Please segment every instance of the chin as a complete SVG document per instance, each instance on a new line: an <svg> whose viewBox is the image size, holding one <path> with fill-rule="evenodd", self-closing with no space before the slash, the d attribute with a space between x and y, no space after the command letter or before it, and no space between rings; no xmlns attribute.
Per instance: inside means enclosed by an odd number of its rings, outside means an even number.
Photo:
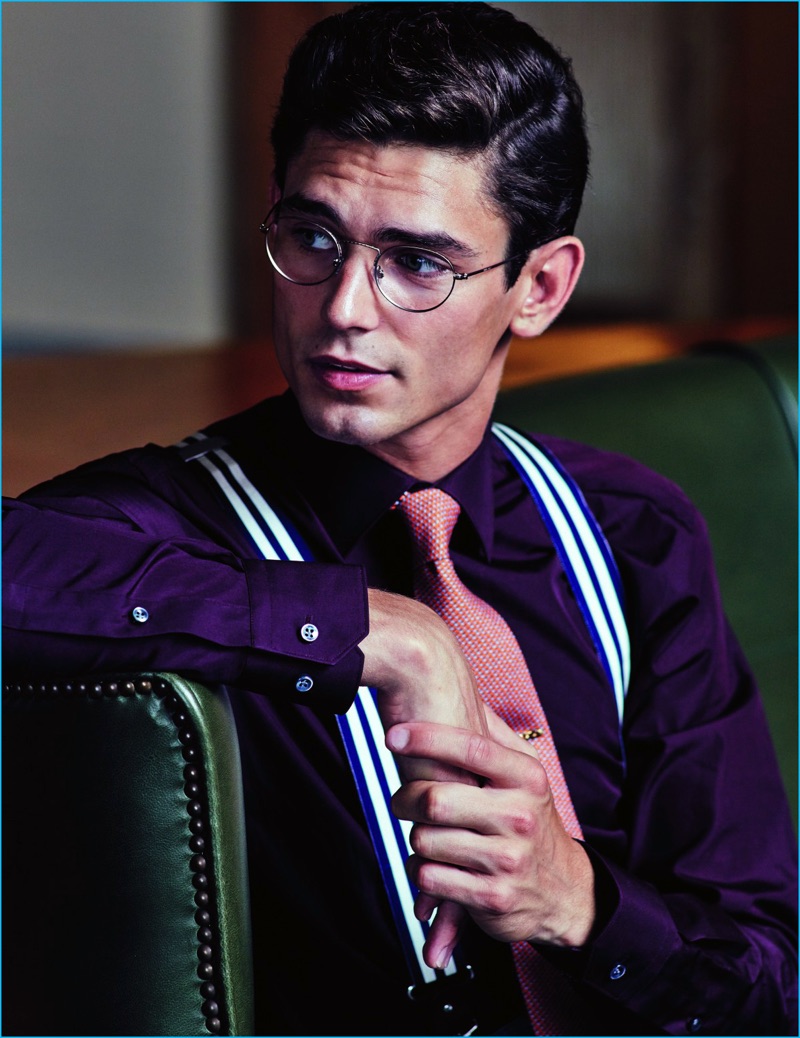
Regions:
<svg viewBox="0 0 800 1038"><path fill-rule="evenodd" d="M354 446L369 447L384 440L387 435L379 419L366 408L349 406L327 407L318 408L300 401L301 410L306 423L315 434L325 439Z"/></svg>

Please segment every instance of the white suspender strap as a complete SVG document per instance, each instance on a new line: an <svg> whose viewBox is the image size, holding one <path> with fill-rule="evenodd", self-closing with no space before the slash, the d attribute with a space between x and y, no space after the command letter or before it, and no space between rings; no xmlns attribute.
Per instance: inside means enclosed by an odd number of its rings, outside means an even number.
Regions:
<svg viewBox="0 0 800 1038"><path fill-rule="evenodd" d="M400 782L394 758L385 746L384 731L377 710L374 690L362 685L348 713L336 717L361 802L413 983L430 983L438 974L423 961L422 950L429 927L414 916L414 901L417 893L407 876L404 863L410 854L409 836L411 823L399 821L391 812L390 801ZM185 451L194 444L199 448L186 460L197 460L212 476L263 557L270 560L310 561L308 550L297 535L292 533L231 456L201 432L176 445ZM452 959L444 974L455 974L456 967Z"/></svg>
<svg viewBox="0 0 800 1038"><path fill-rule="evenodd" d="M507 451L520 476L528 487L547 527L578 602L615 696L620 724L630 678L630 639L624 615L621 580L616 564L604 534L589 508L580 490L553 455L540 444L536 444L509 427L494 422L491 430Z"/></svg>
<svg viewBox="0 0 800 1038"><path fill-rule="evenodd" d="M607 542L579 490L554 457L513 430L496 422L491 430L505 448L541 512L577 598L616 697L620 719L630 671L630 645L623 613L619 575ZM388 803L400 784L394 759L385 746L383 729L376 706L374 690L362 686L348 712L337 719L409 968L415 983L435 981L438 973L423 963L422 950L429 927L414 916L413 907L416 891L406 875L405 862L410 853L408 838L410 823L397 821ZM306 561L312 559L301 539L290 530L223 446L199 432L178 444L186 460L197 460L214 479L264 559ZM444 973L450 976L457 971L453 959Z"/></svg>

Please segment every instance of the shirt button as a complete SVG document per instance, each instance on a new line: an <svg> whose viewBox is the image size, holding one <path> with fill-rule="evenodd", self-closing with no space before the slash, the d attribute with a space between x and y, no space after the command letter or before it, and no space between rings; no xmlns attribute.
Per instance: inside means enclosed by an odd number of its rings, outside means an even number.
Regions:
<svg viewBox="0 0 800 1038"><path fill-rule="evenodd" d="M137 606L132 611L131 615L134 620L139 623L145 623L149 618L149 613L146 608Z"/></svg>
<svg viewBox="0 0 800 1038"><path fill-rule="evenodd" d="M307 692L312 688L314 683L312 678L306 674L297 679L295 686L298 692Z"/></svg>
<svg viewBox="0 0 800 1038"><path fill-rule="evenodd" d="M300 634L302 639L307 642L313 642L319 637L319 630L313 623L308 623L300 628Z"/></svg>
<svg viewBox="0 0 800 1038"><path fill-rule="evenodd" d="M626 966L621 963L617 963L611 970L609 976L611 980L619 980L626 974L627 970Z"/></svg>
<svg viewBox="0 0 800 1038"><path fill-rule="evenodd" d="M689 1020L686 1025L687 1031L691 1034L695 1034L700 1031L702 1025L702 1021L698 1016Z"/></svg>

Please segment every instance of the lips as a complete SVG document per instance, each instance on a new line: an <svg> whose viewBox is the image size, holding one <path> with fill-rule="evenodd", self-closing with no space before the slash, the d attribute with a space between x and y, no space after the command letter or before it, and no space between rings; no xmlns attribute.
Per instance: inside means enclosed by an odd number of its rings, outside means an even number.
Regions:
<svg viewBox="0 0 800 1038"><path fill-rule="evenodd" d="M391 377L388 371L379 369L355 360L345 359L325 355L310 359L309 363L314 374L321 383L331 389L347 391L363 390L375 385L385 379Z"/></svg>

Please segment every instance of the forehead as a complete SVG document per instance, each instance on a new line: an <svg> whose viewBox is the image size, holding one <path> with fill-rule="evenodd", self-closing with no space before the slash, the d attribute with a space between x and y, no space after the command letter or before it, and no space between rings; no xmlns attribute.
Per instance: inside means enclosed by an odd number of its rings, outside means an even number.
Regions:
<svg viewBox="0 0 800 1038"><path fill-rule="evenodd" d="M505 235L505 222L491 207L484 189L484 166L480 156L466 155L446 150L416 145L396 144L379 145L360 141L341 141L326 134L311 132L302 150L288 164L284 196L299 194L327 204L348 221L348 230L389 224L425 229L440 227L450 230L473 228L479 233L496 230Z"/></svg>

